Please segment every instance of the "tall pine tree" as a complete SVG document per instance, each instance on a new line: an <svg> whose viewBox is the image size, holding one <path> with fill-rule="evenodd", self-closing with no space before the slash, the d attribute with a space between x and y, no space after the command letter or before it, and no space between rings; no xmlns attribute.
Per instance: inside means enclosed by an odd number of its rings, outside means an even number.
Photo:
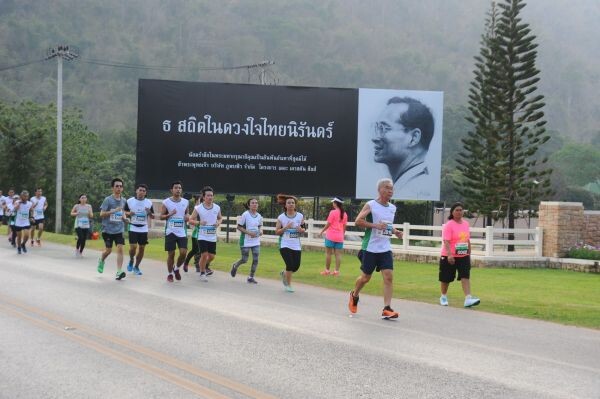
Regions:
<svg viewBox="0 0 600 399"><path fill-rule="evenodd" d="M536 94L540 71L536 68L537 46L528 24L521 22L520 13L525 5L524 0L504 0L497 8L494 1L486 21L486 32L482 38L480 54L476 59L475 76L472 82L469 97L470 121L475 127L464 141L463 157L467 161L460 167L463 177L461 192L471 208L475 207L488 218L494 215L494 210L501 208L508 219L508 228L514 227L515 214L519 210L530 210L541 198L550 194L550 170L546 166L547 159L538 160L536 154L541 146L549 139L545 129L543 94Z"/></svg>

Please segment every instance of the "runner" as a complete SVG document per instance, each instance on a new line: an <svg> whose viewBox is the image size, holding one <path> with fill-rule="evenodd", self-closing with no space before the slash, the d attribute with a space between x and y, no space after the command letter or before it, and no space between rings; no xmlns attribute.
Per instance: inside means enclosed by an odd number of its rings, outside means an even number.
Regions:
<svg viewBox="0 0 600 399"><path fill-rule="evenodd" d="M136 196L128 199L125 208L126 213L131 221L128 228L129 234L129 262L127 268L128 272L134 272L135 275L143 275L139 268L144 255L145 247L148 243L148 234L150 221L154 216L154 212L152 202L146 198L148 187L144 184L136 184ZM135 258L135 266L134 263L134 256Z"/></svg>
<svg viewBox="0 0 600 399"><path fill-rule="evenodd" d="M279 242L280 254L284 261L286 267L285 271L279 272L286 292L295 292L291 284L292 276L299 268L301 263L301 250L300 235L305 232L304 223L304 218L302 213L296 211L297 198L293 196L284 194L277 194L277 202L284 207L285 211L277 217L275 233L280 236Z"/></svg>
<svg viewBox="0 0 600 399"><path fill-rule="evenodd" d="M164 200L161 207L161 211L160 220L166 220L165 231L165 249L168 253L167 262L168 271L167 282L174 282L173 275L177 280L181 280L181 276L178 268L184 263L187 251L187 234L186 223L189 218L188 206L189 201L182 197L182 186L181 182L177 181L172 183L171 190L172 196ZM179 247L179 257L175 266L175 249Z"/></svg>
<svg viewBox="0 0 600 399"><path fill-rule="evenodd" d="M480 303L480 299L471 295L470 278L470 271L471 267L470 260L471 247L470 238L470 228L468 222L463 219L463 212L464 208L461 202L456 202L451 206L449 220L444 226L442 233L442 237L443 243L441 251L441 256L439 264L439 278L441 289L440 305L444 306L448 306L447 292L451 282L455 280L457 274L465 296L464 307L469 307L476 306Z"/></svg>
<svg viewBox="0 0 600 399"><path fill-rule="evenodd" d="M216 254L217 232L222 220L220 206L214 203L214 190L209 186L205 186L202 190L202 202L195 207L190 220L190 224L199 226L198 239L198 244L200 255L200 281L204 282L208 281L207 277L208 273L207 265L214 260Z"/></svg>
<svg viewBox="0 0 600 399"><path fill-rule="evenodd" d="M31 227L30 238L32 247L34 246L34 235L36 228L38 229L37 238L35 242L37 242L38 246L41 246L41 237L44 230L44 225L45 217L44 213L48 207L48 203L46 197L42 196L42 188L37 188L34 196L31 200L33 204L34 209L33 210L34 223Z"/></svg>
<svg viewBox="0 0 600 399"><path fill-rule="evenodd" d="M87 203L87 194L80 194L78 203L74 205L71 211L71 216L75 216L75 230L77 238L75 253L75 258L81 258L91 226L91 221L93 218L93 213L91 205Z"/></svg>
<svg viewBox="0 0 600 399"><path fill-rule="evenodd" d="M192 250L188 252L185 260L183 265L183 269L187 274L188 270L189 263L193 256L194 262L196 272L200 273L200 265L199 267L200 255L198 245L198 237L199 227L197 224L191 234L192 240ZM202 196L203 195L199 194L194 196L194 207L198 205L198 204L202 202Z"/></svg>
<svg viewBox="0 0 600 399"><path fill-rule="evenodd" d="M361 250L359 254L362 274L357 278L354 290L350 292L349 309L351 313L356 313L360 290L369 282L374 271L381 271L384 288L384 308L382 312L382 319L395 319L399 315L390 307L393 291L393 258L391 248L391 240L392 234L401 239L403 233L392 226L397 208L389 202L393 194L393 183L391 179L385 178L378 181L377 188L379 195L377 199L368 201L357 217L355 222L356 226L366 228Z"/></svg>
<svg viewBox="0 0 600 399"><path fill-rule="evenodd" d="M3 194L3 192L4 191L0 190L0 223L4 225L7 225L7 222L5 218L5 213L4 213L6 205L6 198Z"/></svg>
<svg viewBox="0 0 600 399"><path fill-rule="evenodd" d="M8 235L9 233L8 239L11 244L13 248L16 248L16 239L17 233L15 227L15 218L14 203L21 198L17 195L13 195L13 197L6 199L5 215L7 219Z"/></svg>
<svg viewBox="0 0 600 399"><path fill-rule="evenodd" d="M29 192L25 190L22 191L19 199L15 199L13 203L13 211L15 215L15 220L13 228L16 233L16 243L18 254L27 253L26 245L28 240L29 230L31 226L33 205L31 201L29 201Z"/></svg>
<svg viewBox="0 0 600 399"><path fill-rule="evenodd" d="M235 278L238 269L241 264L245 264L248 260L250 251L251 251L253 260L247 282L252 284L256 284L255 275L258 264L260 251L260 237L262 234L262 217L258 212L258 200L255 198L249 198L243 206L247 209L241 216L238 222L237 228L241 233L239 244L240 246L242 258L232 264L230 275Z"/></svg>
<svg viewBox="0 0 600 399"><path fill-rule="evenodd" d="M331 201L334 209L329 214L326 223L320 233L321 237L325 231L326 233L325 243L326 251L326 262L325 269L319 274L326 276L331 274L335 277L339 276L340 265L348 216L343 207L343 200L337 197L336 197ZM335 270L330 273L331 258L333 253L335 256Z"/></svg>
<svg viewBox="0 0 600 399"><path fill-rule="evenodd" d="M10 241L14 248L16 245L12 239L12 230L11 226L9 222L10 215L6 214L6 209L10 207L12 211L12 204L15 196L18 198L15 194L14 188L10 188L8 191L8 195L4 197L5 204L5 208L4 219L7 225L9 226L7 230L7 236L9 241L9 243Z"/></svg>
<svg viewBox="0 0 600 399"><path fill-rule="evenodd" d="M100 209L100 216L102 219L102 235L105 245L105 249L98 262L97 272L103 273L106 258L112 253L113 242L116 246L117 250L117 265L116 280L120 280L126 277L126 273L122 269L123 261L124 229L125 215L124 208L126 204L126 200L122 196L124 186L122 179L116 178L111 180L112 195L105 198Z"/></svg>

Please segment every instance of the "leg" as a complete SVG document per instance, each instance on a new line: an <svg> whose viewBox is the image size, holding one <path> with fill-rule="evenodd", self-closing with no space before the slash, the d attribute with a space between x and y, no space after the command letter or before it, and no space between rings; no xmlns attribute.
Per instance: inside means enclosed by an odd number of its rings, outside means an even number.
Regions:
<svg viewBox="0 0 600 399"><path fill-rule="evenodd" d="M43 223L39 223L38 226L38 227L37 239L38 245L41 240L42 235L44 230L44 223L42 222ZM33 236L32 234L32 238L33 240Z"/></svg>
<svg viewBox="0 0 600 399"><path fill-rule="evenodd" d="M121 271L122 270L123 260L123 244L117 244L117 271Z"/></svg>
<svg viewBox="0 0 600 399"><path fill-rule="evenodd" d="M354 297L358 297L360 292L365 285L370 281L371 277L371 275L365 274L363 271L360 276L357 278L353 292Z"/></svg>
<svg viewBox="0 0 600 399"><path fill-rule="evenodd" d="M468 278L461 278L461 283L463 291L465 296L467 296L471 295L470 279Z"/></svg>
<svg viewBox="0 0 600 399"><path fill-rule="evenodd" d="M253 259L249 276L253 278L257 269L259 259L260 251L260 246L251 247Z"/></svg>
<svg viewBox="0 0 600 399"><path fill-rule="evenodd" d="M178 268L183 265L184 261L185 261L187 252L187 248L179 248L179 255L177 261L177 265L176 263L177 268Z"/></svg>
<svg viewBox="0 0 600 399"><path fill-rule="evenodd" d="M145 245L139 245L139 249L138 249L135 263L135 267L138 268L144 256L145 250Z"/></svg>
<svg viewBox="0 0 600 399"><path fill-rule="evenodd" d="M381 272L383 278L384 292L384 306L390 306L393 293L393 269L382 269Z"/></svg>
<svg viewBox="0 0 600 399"><path fill-rule="evenodd" d="M440 282L441 292L442 295L447 295L448 290L450 283L442 282Z"/></svg>
<svg viewBox="0 0 600 399"><path fill-rule="evenodd" d="M232 267L233 268L237 269L241 264L245 264L248 260L249 257L250 247L242 247L240 248L241 252L241 259L240 259L233 264Z"/></svg>
<svg viewBox="0 0 600 399"><path fill-rule="evenodd" d="M185 259L184 262L185 265L189 265L189 263L193 256L195 258L198 252L198 244L197 239L192 237L192 247L191 251L188 251Z"/></svg>
<svg viewBox="0 0 600 399"><path fill-rule="evenodd" d="M132 264L133 264L134 257L136 256L137 246L137 244L130 243L129 250L129 259L130 257L129 263Z"/></svg>
<svg viewBox="0 0 600 399"><path fill-rule="evenodd" d="M331 260L332 253L334 248L326 247L326 259L325 268L328 272L330 270Z"/></svg>
<svg viewBox="0 0 600 399"><path fill-rule="evenodd" d="M82 233L81 240L79 248L79 252L82 253L85 247L89 230L90 229L81 229Z"/></svg>
<svg viewBox="0 0 600 399"><path fill-rule="evenodd" d="M171 274L173 271L174 266L175 250L171 250L173 251L168 251L167 264L169 274Z"/></svg>
<svg viewBox="0 0 600 399"><path fill-rule="evenodd" d="M336 264L335 267L335 271L338 272L339 272L341 264L341 255L342 257L341 250L339 249L334 249L335 259Z"/></svg>

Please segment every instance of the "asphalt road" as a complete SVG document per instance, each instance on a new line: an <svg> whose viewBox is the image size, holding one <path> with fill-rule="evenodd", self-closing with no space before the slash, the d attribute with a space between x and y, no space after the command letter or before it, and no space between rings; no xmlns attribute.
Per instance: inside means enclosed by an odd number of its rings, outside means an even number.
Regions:
<svg viewBox="0 0 600 399"><path fill-rule="evenodd" d="M349 318L346 293L296 284L296 293L284 293L280 282L259 279L259 285L246 284L243 266L237 278L216 271L208 283L199 282L196 273L184 273L182 282L166 283L164 263L149 260L142 263L144 276L129 276L121 282L114 281L115 256L109 257L104 274L96 273L97 252L88 252L86 259L73 259L71 248L47 243L20 256L2 238L0 248L0 398L405 398L600 398L600 331L484 313L485 297L480 309L460 309L396 300L393 305L400 314L398 321L380 321L381 297L361 296L358 315ZM370 284L382 284L377 277Z"/></svg>

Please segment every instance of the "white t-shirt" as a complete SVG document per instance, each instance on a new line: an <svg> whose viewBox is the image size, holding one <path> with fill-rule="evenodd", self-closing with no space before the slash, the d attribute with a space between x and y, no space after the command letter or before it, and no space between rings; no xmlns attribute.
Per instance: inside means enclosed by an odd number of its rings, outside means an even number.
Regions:
<svg viewBox="0 0 600 399"><path fill-rule="evenodd" d="M187 210L189 202L187 199L181 198L176 202L169 197L163 201L163 204L167 210L167 213L171 213L175 209L177 212L166 220L165 231L165 235L174 234L178 237L187 237L187 230L186 226L185 217Z"/></svg>
<svg viewBox="0 0 600 399"><path fill-rule="evenodd" d="M303 222L304 218L302 214L298 211L291 219L285 212L278 216L278 219L283 229L292 221L292 227L283 233L279 240L280 248L289 248L293 250L301 250L300 235L298 229Z"/></svg>
<svg viewBox="0 0 600 399"><path fill-rule="evenodd" d="M34 208L33 215L35 220L45 219L44 218L44 207L47 201L46 197L42 196L40 198L34 197L31 200L32 203Z"/></svg>
<svg viewBox="0 0 600 399"><path fill-rule="evenodd" d="M130 223L128 228L130 232L148 233L148 213L145 209L149 209L150 214L153 214L153 208L152 203L149 199L145 198L143 200L139 200L135 197L132 197L127 200L127 203L125 209L126 211L130 212Z"/></svg>
<svg viewBox="0 0 600 399"><path fill-rule="evenodd" d="M252 247L260 245L260 238L259 233L263 223L262 216L258 212L253 215L250 211L246 211L239 217L238 225L242 227L248 231L256 234L256 237L252 237L249 235L242 232L240 236L240 242L239 240L240 247Z"/></svg>
<svg viewBox="0 0 600 399"><path fill-rule="evenodd" d="M4 196L0 196L0 216L3 216L4 214L4 207L6 204L6 198L8 198Z"/></svg>
<svg viewBox="0 0 600 399"><path fill-rule="evenodd" d="M372 228L368 228L366 229L362 244L362 249L374 253L381 253L391 251L391 243L390 241L393 234L393 223L396 210L396 206L390 203L383 205L375 200L370 200L368 203L371 210L370 214L366 218L367 221L371 223L377 224L382 222L387 224L387 228L383 230Z"/></svg>
<svg viewBox="0 0 600 399"><path fill-rule="evenodd" d="M217 241L217 230L215 226L217 222L218 216L220 212L220 206L213 203L211 208L206 208L204 204L202 203L195 207L195 209L198 214L200 222L206 222L203 224L198 225L199 230L197 239L202 241L215 242Z"/></svg>
<svg viewBox="0 0 600 399"><path fill-rule="evenodd" d="M19 206L16 211L15 224L16 227L25 227L30 226L30 211L33 205L31 201L27 201L25 202L19 202Z"/></svg>

